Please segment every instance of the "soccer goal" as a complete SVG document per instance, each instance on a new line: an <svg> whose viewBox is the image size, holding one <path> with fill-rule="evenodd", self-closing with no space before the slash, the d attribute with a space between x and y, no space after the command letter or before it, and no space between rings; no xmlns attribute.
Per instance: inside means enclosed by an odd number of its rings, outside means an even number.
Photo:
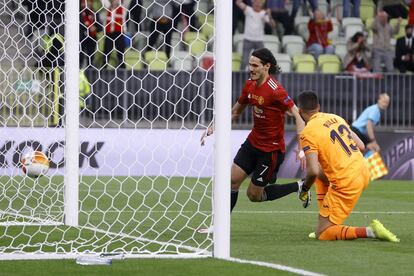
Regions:
<svg viewBox="0 0 414 276"><path fill-rule="evenodd" d="M194 1L194 6L180 1L136 1L128 0L88 1L3 1L0 13L1 50L0 65L0 120L2 127L0 134L0 259L54 259L84 256L161 257L195 258L213 256L228 259L230 252L229 196L230 192L230 133L232 36L231 31L231 2L223 0L212 1L206 0ZM36 178L25 176L20 162L26 153L34 150L44 152L49 160L49 169L46 175ZM215 135L208 138L204 147L200 146L200 137L215 119ZM196 230L210 227L215 230L212 234L201 234Z"/></svg>

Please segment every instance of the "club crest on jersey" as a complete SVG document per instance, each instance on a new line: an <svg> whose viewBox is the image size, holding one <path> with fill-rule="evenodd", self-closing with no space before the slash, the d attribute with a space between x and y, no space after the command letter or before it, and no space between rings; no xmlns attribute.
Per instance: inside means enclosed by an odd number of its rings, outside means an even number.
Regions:
<svg viewBox="0 0 414 276"><path fill-rule="evenodd" d="M253 106L254 112L257 113L262 114L263 112L263 110L262 109L257 107L258 106Z"/></svg>
<svg viewBox="0 0 414 276"><path fill-rule="evenodd" d="M252 96L250 97L254 99L258 102L259 105L263 105L264 103L264 98L262 96L258 96L254 94L248 94Z"/></svg>

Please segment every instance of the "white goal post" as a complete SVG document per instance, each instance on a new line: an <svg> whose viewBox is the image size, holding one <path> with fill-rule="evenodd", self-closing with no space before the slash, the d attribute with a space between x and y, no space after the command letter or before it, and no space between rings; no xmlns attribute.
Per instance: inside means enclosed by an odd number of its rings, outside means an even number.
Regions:
<svg viewBox="0 0 414 276"><path fill-rule="evenodd" d="M96 39L96 50L84 65L79 55L86 53L80 42L87 39L80 35L80 28L84 26L81 1L60 1L61 7L37 7L37 2L3 0L0 15L0 31L6 38L0 44L2 54L0 60L0 121L4 129L0 142L0 260L29 259L68 259L84 256L140 258L195 258L212 257L230 259L230 202L232 59L232 2L225 0L206 0L194 1L194 14L187 14L180 0L162 1L164 17L171 21L171 43L161 30L151 29L154 18L150 18L151 10L157 1L142 1L122 0L112 6L106 5L117 0L87 1L93 3L99 27ZM29 150L43 151L51 163L48 173L38 178L31 178L23 174L20 162L22 156ZM117 4L129 13L123 16L122 33L123 47L116 37L112 41L114 48L105 56L105 40L112 39L106 32L113 27L107 27L118 20ZM127 23L133 21L130 12L133 2L143 11L137 30L127 30ZM200 146L200 137L215 118L214 135L208 138L204 147ZM213 234L200 234L197 229L213 227ZM53 51L58 52L47 66L43 63ZM175 9L175 17L169 18L167 4ZM149 45L154 32L160 33L154 45ZM171 52L164 57L167 47L163 44L170 44ZM154 59L147 58L147 53L154 51ZM198 20L197 26L192 26L194 17ZM64 64L59 63L64 53Z"/></svg>

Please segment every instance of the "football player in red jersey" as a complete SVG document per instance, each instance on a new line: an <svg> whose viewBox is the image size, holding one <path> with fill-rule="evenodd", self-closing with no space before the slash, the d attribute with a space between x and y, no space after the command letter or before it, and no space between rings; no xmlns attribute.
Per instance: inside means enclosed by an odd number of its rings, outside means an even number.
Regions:
<svg viewBox="0 0 414 276"><path fill-rule="evenodd" d="M245 142L241 146L235 158L231 170L231 209L232 211L237 201L239 188L244 180L251 174L251 181L247 190L247 197L254 202L271 201L285 196L291 193L300 191L303 181L298 181L281 185L275 184L279 168L283 161L285 153L284 130L285 114L294 116L296 124L296 130L298 134L302 131L305 125L299 114L298 109L281 84L271 75L280 73L280 69L273 54L266 48L254 50L249 60L250 77L246 82L239 98L232 108L232 120L236 120L248 105L252 105L253 127ZM303 207L308 207L310 200L310 192L303 202ZM301 167L305 167L305 159L302 151L300 155ZM212 134L212 127L207 130L206 135ZM203 145L205 134L200 140Z"/></svg>

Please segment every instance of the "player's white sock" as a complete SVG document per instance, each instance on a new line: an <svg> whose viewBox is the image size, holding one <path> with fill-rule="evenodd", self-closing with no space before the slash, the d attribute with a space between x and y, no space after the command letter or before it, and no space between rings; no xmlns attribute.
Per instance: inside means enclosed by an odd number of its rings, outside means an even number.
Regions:
<svg viewBox="0 0 414 276"><path fill-rule="evenodd" d="M376 238L376 237L371 227L367 226L369 227L366 227L366 231L368 239L369 238Z"/></svg>

